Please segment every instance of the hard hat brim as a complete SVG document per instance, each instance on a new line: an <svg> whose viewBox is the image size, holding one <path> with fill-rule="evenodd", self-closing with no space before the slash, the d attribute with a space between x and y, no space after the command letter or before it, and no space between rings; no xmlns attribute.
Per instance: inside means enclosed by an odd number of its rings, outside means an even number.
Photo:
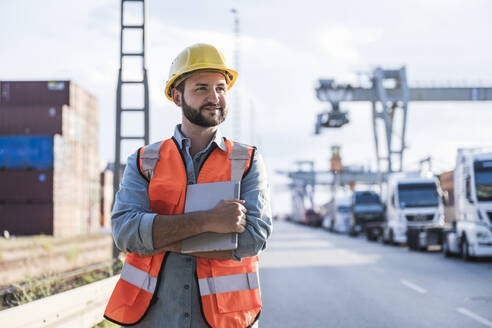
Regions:
<svg viewBox="0 0 492 328"><path fill-rule="evenodd" d="M167 81L164 92L167 99L174 102L171 95L171 91L175 86L174 84L176 80L183 76L185 74L191 76L192 73L198 71L211 71L216 70L222 72L225 76L227 84L227 90L229 90L235 83L238 77L238 73L234 70L221 66L207 65L205 68L202 63L198 65L190 66L188 69L173 77Z"/></svg>

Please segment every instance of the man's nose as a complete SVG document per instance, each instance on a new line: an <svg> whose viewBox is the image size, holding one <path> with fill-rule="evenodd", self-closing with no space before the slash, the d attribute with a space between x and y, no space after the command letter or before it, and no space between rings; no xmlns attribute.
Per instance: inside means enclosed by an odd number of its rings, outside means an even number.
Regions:
<svg viewBox="0 0 492 328"><path fill-rule="evenodd" d="M215 104L217 104L218 103L220 99L219 94L217 91L212 89L212 90L209 91L207 95L207 101L209 101Z"/></svg>

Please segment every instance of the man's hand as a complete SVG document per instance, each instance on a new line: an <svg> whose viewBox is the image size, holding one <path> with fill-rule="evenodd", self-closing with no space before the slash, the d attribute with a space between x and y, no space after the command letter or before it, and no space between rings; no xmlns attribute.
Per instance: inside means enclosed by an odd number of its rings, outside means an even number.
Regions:
<svg viewBox="0 0 492 328"><path fill-rule="evenodd" d="M240 233L245 230L246 222L246 214L247 210L244 206L245 201L236 199L223 199L215 207L207 212L207 216L211 217L205 223L205 230L218 233L223 233L236 232Z"/></svg>

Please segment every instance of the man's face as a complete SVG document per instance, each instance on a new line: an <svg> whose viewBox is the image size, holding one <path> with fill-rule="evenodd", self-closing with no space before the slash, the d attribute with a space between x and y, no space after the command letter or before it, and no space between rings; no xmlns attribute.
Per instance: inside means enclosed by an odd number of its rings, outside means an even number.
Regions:
<svg viewBox="0 0 492 328"><path fill-rule="evenodd" d="M224 121L228 113L226 93L227 89L226 81L223 75L219 73L206 71L193 73L189 78L185 80L184 91L181 97L181 106L185 117L193 124L203 127L209 127L216 126Z"/></svg>

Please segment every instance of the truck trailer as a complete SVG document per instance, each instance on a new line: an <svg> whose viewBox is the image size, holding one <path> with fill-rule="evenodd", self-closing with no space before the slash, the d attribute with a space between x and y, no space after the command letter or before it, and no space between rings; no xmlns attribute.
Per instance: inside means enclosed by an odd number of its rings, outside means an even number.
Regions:
<svg viewBox="0 0 492 328"><path fill-rule="evenodd" d="M467 261L475 257L492 257L492 151L481 148L468 148L466 149L458 149L457 153L455 170L451 173L453 177L452 182L446 189L448 195L445 207L452 209L454 207L454 217L446 217L446 221L450 222L450 227L444 230L443 245L443 252L445 256L458 255ZM453 211L447 212L451 216ZM449 197L452 192L453 197Z"/></svg>

